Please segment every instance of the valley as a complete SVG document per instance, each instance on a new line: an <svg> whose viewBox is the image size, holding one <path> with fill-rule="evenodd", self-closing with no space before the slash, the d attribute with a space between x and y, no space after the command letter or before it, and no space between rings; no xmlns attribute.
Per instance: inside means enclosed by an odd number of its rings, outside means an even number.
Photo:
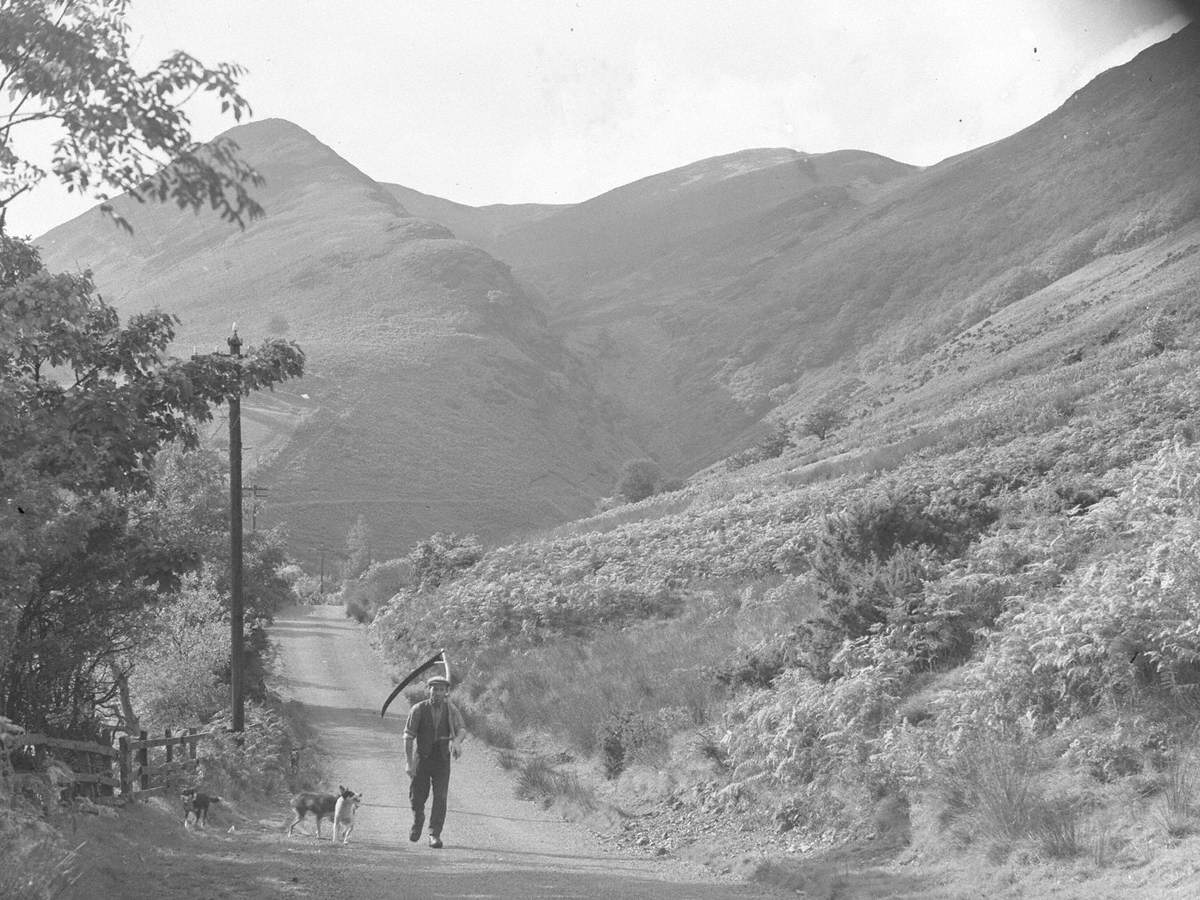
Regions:
<svg viewBox="0 0 1200 900"><path fill-rule="evenodd" d="M37 239L51 271L87 267L122 315L164 307L181 318L175 349L219 347L233 320L245 340L281 336L304 347L306 376L245 405L251 475L270 491L259 526L280 526L308 578L335 557L341 571L329 591L398 671L418 648L448 648L474 734L514 770L528 797L644 824L635 846L704 855L704 835L684 824L714 819L746 841L746 874L822 896L878 896L878 869L934 880L952 896L1186 897L1195 894L1199 835L1200 515L1200 29L1194 24L1086 85L1052 113L1009 137L922 169L854 148L820 155L782 148L751 149L652 175L578 204L469 207L361 173L297 124L267 119L230 132L265 175L267 218L239 232L162 207L141 209L132 241L91 213ZM632 460L652 463L654 483L635 497L624 479Z"/></svg>

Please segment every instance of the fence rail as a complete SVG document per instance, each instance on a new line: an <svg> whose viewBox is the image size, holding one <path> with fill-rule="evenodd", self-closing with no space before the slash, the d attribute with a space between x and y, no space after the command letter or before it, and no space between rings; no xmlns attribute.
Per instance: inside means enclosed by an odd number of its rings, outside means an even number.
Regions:
<svg viewBox="0 0 1200 900"><path fill-rule="evenodd" d="M35 733L26 733L9 739L8 743L13 749L25 746L46 746L72 750L89 754L105 756L115 758L118 754L117 749L111 746L83 741L55 738Z"/></svg>
<svg viewBox="0 0 1200 900"><path fill-rule="evenodd" d="M7 753L32 748L35 760L39 760L49 750L64 750L83 757L71 767L71 783L87 786L87 792L96 798L102 793L111 794L113 788L120 787L119 779L113 776L112 768L114 760L118 757L118 751L110 745L73 739L57 738L37 733L23 733L8 736L3 747Z"/></svg>
<svg viewBox="0 0 1200 900"><path fill-rule="evenodd" d="M167 729L163 738L151 738L143 730L137 739L121 736L118 753L121 791L124 796L161 790L166 786L152 783L156 776L195 771L198 765L197 746L201 739L212 736L213 732L190 729L182 734L174 735ZM149 756L150 748L165 748L165 763L152 765ZM176 746L186 750L187 756L179 761L173 757Z"/></svg>
<svg viewBox="0 0 1200 900"><path fill-rule="evenodd" d="M52 737L35 733L7 735L0 756L32 747L35 757L40 757L49 750L63 750L82 755L84 764L72 766L74 784L90 786L91 794L96 795L102 788L117 789L126 797L163 790L168 785L154 782L164 776L194 772L199 764L197 748L200 740L212 736L215 732L192 729L174 736L168 728L163 737L152 738L143 730L136 739L121 735L117 746L78 740ZM165 749L165 759L151 761L150 749ZM112 772L115 762L118 773Z"/></svg>

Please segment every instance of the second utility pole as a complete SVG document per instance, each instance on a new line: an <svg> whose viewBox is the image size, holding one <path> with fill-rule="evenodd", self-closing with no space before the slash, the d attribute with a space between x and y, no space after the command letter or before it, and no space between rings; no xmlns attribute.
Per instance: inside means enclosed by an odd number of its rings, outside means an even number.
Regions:
<svg viewBox="0 0 1200 900"><path fill-rule="evenodd" d="M231 682L232 730L239 735L244 729L244 619L242 555L243 521L242 498L242 444L240 418L240 377L241 341L234 323L232 335L227 339L231 355L238 367L239 379L235 391L229 398L230 527L231 543Z"/></svg>

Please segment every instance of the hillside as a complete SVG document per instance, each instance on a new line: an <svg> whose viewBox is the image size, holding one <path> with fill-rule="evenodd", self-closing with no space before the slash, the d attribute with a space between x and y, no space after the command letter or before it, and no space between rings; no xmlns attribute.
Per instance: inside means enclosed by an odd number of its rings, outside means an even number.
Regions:
<svg viewBox="0 0 1200 900"><path fill-rule="evenodd" d="M358 513L399 549L437 529L479 533L492 541L584 514L608 493L624 460L650 454L673 476L685 477L753 444L770 422L795 422L818 403L835 402L853 416L881 415L898 428L1027 362L1036 336L1041 367L1135 317L1147 301L1126 262L1150 247L1180 256L1155 275L1157 303L1177 303L1194 268L1185 231L1200 210L1200 94L1195 26L1090 83L1047 118L1006 139L921 170L858 150L815 155L787 149L748 150L654 175L579 204L467 207L404 187L375 183L295 125L269 120L233 132L269 178L261 198L270 216L238 235L215 223L154 206L136 209L138 232L131 241L92 214L56 229L39 241L52 268L93 267L102 290L128 312L163 303L183 317L178 347L213 346L236 319L246 339L282 333L309 351L311 378L294 392L260 400L250 441L259 480L273 489L265 521L287 521L307 559L315 546L338 547ZM1063 302L1087 316L1062 313Z"/></svg>
<svg viewBox="0 0 1200 900"><path fill-rule="evenodd" d="M905 366L955 334L1102 257L1135 248L1192 220L1200 210L1200 96L1195 25L1088 85L1042 121L1007 139L919 171L864 154L802 155L768 166L772 151L756 151L739 177L704 182L703 172L740 159L712 161L637 183L502 235L493 251L548 298L550 322L588 362L591 378L625 402L642 426L642 438L664 462L689 471L753 440L761 417L785 417L825 397L864 388L863 403L884 402L896 387L879 374L893 365ZM694 173L702 190L680 190ZM775 202L761 202L758 186Z"/></svg>
<svg viewBox="0 0 1200 900"><path fill-rule="evenodd" d="M821 339L856 351L791 358L796 378L766 398L791 440L728 457L692 476L684 486L501 546L456 566L448 553L437 584L400 573L390 591L373 594L367 578L345 596L372 609L377 640L399 665L412 645L450 648L476 728L504 748L532 791L572 808L633 810L630 842L658 854L715 853L743 846L746 870L816 896L889 896L903 884L915 895L1013 897L1183 897L1196 893L1196 868L1180 863L1200 842L1200 704L1200 579L1195 552L1200 536L1200 208L1196 204L1199 32L1195 25L1083 89L1051 116L1009 139L884 185L878 198L828 211L798 203L757 219L758 234L778 238L758 289L853 252L822 284L850 310L783 302L740 283L741 336L761 341L756 365ZM816 400L831 401L847 419L821 440L804 423ZM783 236L790 225L827 219L793 233L809 256L792 255ZM779 309L791 309L804 327L780 328ZM857 262L857 291L839 284ZM710 309L705 326L734 325ZM580 301L570 314L600 316ZM646 312L644 292L627 311ZM603 322L621 321L616 301Z"/></svg>
<svg viewBox="0 0 1200 900"><path fill-rule="evenodd" d="M137 230L132 240L91 213L40 238L44 259L51 268L92 267L100 290L126 314L160 305L182 317L175 352L221 347L233 321L248 344L275 335L297 341L308 355L308 377L275 395L252 399L245 405L247 461L256 482L271 489L260 522L286 522L296 555L315 564L320 548L337 551L358 515L363 515L379 546L399 550L437 530L470 531L493 539L586 513L612 482L619 464L638 450L621 436L620 415L596 396L544 321L544 314L513 280L507 267L433 222L411 216L392 195L296 126L274 119L236 129L231 134L268 180L260 199L269 215L240 233L209 219L154 206L124 210Z"/></svg>
<svg viewBox="0 0 1200 900"><path fill-rule="evenodd" d="M1074 288L1071 277L1088 279L1095 298L1110 297L1114 322L1128 310L1104 284L1114 256L1177 230L1200 213L1200 123L1195 26L1088 85L1048 117L1007 139L920 170L853 150L817 156L782 150L746 151L649 178L497 233L479 237L546 301L549 323L585 363L589 380L618 400L633 418L639 443L672 470L686 475L754 442L766 421L791 419L818 402L852 397L858 413L892 401L939 369L920 364L924 354L961 334L959 348L974 340L970 331L1012 303L1044 289L1047 304ZM1061 320L1046 338L1068 352L1080 338L1076 325ZM1019 342L987 336L992 358Z"/></svg>
<svg viewBox="0 0 1200 900"><path fill-rule="evenodd" d="M183 340L218 341L235 315L245 335L285 332L309 349L313 376L250 409L272 516L287 520L297 556L337 543L360 512L376 528L372 566L337 593L399 672L411 669L415 648L446 647L471 733L493 746L525 796L616 827L618 843L650 855L718 859L812 896L936 896L1181 898L1196 895L1200 838L1200 379L1200 28L1194 25L1088 84L1054 112L1009 138L920 170L854 150L818 157L791 150L751 150L659 174L573 206L475 209L369 180L289 123L262 122L239 133L274 180L266 198L281 214L235 236L162 212L137 246L77 221L42 241L55 268L87 256L128 311L170 296L190 320ZM649 451L685 479L635 503L608 496L620 461ZM437 527L483 538L443 536L409 549ZM255 297L249 317L229 297Z"/></svg>
<svg viewBox="0 0 1200 900"><path fill-rule="evenodd" d="M498 235L553 215L565 207L545 204L521 204L511 205L499 204L480 207L472 207L422 193L400 185L384 184L385 188L413 215L432 220L444 225L460 238L475 244L491 252Z"/></svg>

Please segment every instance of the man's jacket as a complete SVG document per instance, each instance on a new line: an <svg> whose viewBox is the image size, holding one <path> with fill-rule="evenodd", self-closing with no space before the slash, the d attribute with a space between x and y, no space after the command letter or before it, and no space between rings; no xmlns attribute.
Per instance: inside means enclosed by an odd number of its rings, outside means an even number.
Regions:
<svg viewBox="0 0 1200 900"><path fill-rule="evenodd" d="M443 701L441 711L441 722L438 721L438 712L431 700L427 699L419 702L411 708L404 731L405 737L415 739L417 756L422 759L429 758L436 750L439 757L448 758L450 741L460 738L466 731L461 714L449 700Z"/></svg>

